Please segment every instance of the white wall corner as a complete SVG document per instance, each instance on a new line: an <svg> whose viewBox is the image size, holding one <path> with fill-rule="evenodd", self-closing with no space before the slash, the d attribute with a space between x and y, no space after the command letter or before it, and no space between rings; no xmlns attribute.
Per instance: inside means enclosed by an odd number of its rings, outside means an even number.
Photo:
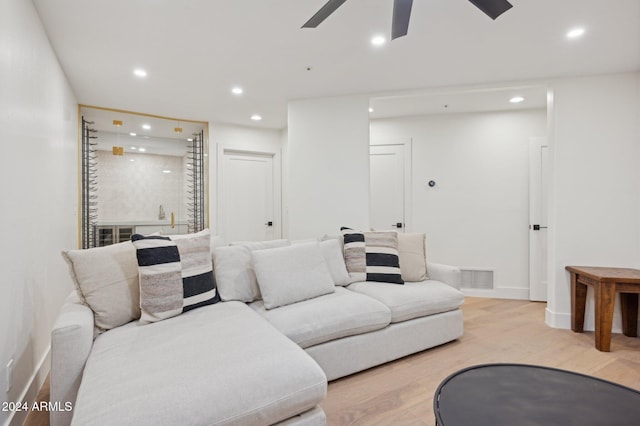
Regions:
<svg viewBox="0 0 640 426"><path fill-rule="evenodd" d="M548 307L545 310L545 323L549 326L553 328L566 329L571 329L571 314L554 312Z"/></svg>

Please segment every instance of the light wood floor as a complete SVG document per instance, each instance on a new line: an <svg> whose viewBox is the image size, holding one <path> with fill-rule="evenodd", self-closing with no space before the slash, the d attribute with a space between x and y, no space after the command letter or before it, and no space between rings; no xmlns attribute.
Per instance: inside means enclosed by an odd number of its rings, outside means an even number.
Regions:
<svg viewBox="0 0 640 426"><path fill-rule="evenodd" d="M595 349L593 332L575 333L569 330L553 329L544 324L545 303L477 298L466 298L463 306L464 320L464 336L457 341L398 360L330 383L327 397L322 406L327 416L329 425L434 425L433 396L438 385L450 374L462 368L478 364L504 362L542 365L574 371L595 376L640 390L640 338L632 338L617 334L613 335L611 352L603 353Z"/></svg>
<svg viewBox="0 0 640 426"><path fill-rule="evenodd" d="M640 390L640 339L614 334L610 353L603 353L595 349L593 333L574 333L569 330L552 329L544 324L545 304L525 301L500 300L467 297L463 306L464 320L464 336L457 341L374 368L330 383L327 397L322 405L330 425L385 425L414 426L435 424L432 406L434 393L440 382L450 374L462 368L478 364L502 362L534 364L560 368L596 376ZM45 426L49 425L47 413L38 413L26 419L25 426ZM48 400L48 380L40 394L40 398Z"/></svg>

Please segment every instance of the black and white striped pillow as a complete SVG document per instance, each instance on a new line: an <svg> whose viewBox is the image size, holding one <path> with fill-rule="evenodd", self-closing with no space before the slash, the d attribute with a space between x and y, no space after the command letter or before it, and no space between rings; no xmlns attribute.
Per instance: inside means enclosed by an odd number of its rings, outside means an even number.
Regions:
<svg viewBox="0 0 640 426"><path fill-rule="evenodd" d="M168 237L133 235L132 241L136 248L139 269L140 291L141 320L154 322L175 316L192 309L221 301L214 283L210 247L210 237L207 229L206 232L176 237L174 241Z"/></svg>
<svg viewBox="0 0 640 426"><path fill-rule="evenodd" d="M341 231L343 235L345 262L352 282L363 281L372 281L399 284L404 284L399 264L397 232L361 232L348 228L342 227Z"/></svg>

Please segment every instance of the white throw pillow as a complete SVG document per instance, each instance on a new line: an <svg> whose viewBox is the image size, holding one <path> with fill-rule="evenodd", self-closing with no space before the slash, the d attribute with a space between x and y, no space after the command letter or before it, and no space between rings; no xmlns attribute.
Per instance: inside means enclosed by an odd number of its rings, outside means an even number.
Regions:
<svg viewBox="0 0 640 426"><path fill-rule="evenodd" d="M252 261L252 251L256 250L273 248L285 246L290 244L288 240L281 239L261 242L251 242L233 243L229 246L225 246L213 247L212 254L214 265L214 271L218 293L223 301L233 301L252 302L261 299L260 290L253 270Z"/></svg>
<svg viewBox="0 0 640 426"><path fill-rule="evenodd" d="M213 248L214 273L219 294L223 301L237 301L248 302L259 300L260 296L259 290L251 264L251 252L247 247L238 245L239 246L222 246Z"/></svg>
<svg viewBox="0 0 640 426"><path fill-rule="evenodd" d="M81 250L70 250L61 252L63 257L69 265L70 273L82 302L91 308L94 314L95 326L100 332L121 326L136 319L140 318L140 294L138 280L138 266L135 246L130 242L124 242L108 246Z"/></svg>
<svg viewBox="0 0 640 426"><path fill-rule="evenodd" d="M333 280L334 284L340 286L345 286L351 283L351 281L345 263L341 246L337 239L332 239L330 240L322 241L320 244L324 257Z"/></svg>
<svg viewBox="0 0 640 426"><path fill-rule="evenodd" d="M332 277L327 266L320 243L314 242L266 250L258 250L253 252L253 265L264 303L265 309L271 309L335 292L335 287Z"/></svg>
<svg viewBox="0 0 640 426"><path fill-rule="evenodd" d="M403 281L416 282L420 282L428 279L426 261L426 237L424 233L398 233L398 242L399 262Z"/></svg>

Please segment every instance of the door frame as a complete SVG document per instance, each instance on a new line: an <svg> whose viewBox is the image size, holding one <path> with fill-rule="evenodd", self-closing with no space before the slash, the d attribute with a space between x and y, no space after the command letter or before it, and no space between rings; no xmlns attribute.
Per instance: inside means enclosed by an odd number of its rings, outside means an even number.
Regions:
<svg viewBox="0 0 640 426"><path fill-rule="evenodd" d="M229 154L270 156L273 161L273 216L274 225L273 234L275 239L282 238L283 227L282 218L282 176L281 155L280 151L240 149L218 145L216 154L216 182L215 186L216 190L216 216L214 222L216 226L216 230L215 234L221 237L226 244L232 241L226 241L224 230L222 228L223 207L221 201L223 188L224 184L223 167L224 156Z"/></svg>
<svg viewBox="0 0 640 426"><path fill-rule="evenodd" d="M531 137L529 149L529 300L545 302L548 300L549 270L548 260L549 240L549 234L546 228L549 222L548 211L545 212L547 216L546 223L542 223L542 190L541 186L542 174L542 159L540 154L543 147L549 148L548 137ZM538 237L542 231L547 234L546 246L547 256L543 257L540 251L540 240ZM541 266L547 262L547 277L542 277L541 270ZM541 224L545 226L545 230L533 231L533 224ZM546 288L534 285L539 282L546 282ZM547 174L547 198L549 197L549 177ZM547 199L547 206L549 205L549 199ZM551 161L548 157L547 161Z"/></svg>
<svg viewBox="0 0 640 426"><path fill-rule="evenodd" d="M412 138L398 138L374 141L370 141L369 146L394 146L399 145L403 146L404 176L404 195L404 228L405 232L409 232L413 230L412 209ZM371 179L369 179L369 194L371 194L371 189L370 185Z"/></svg>

